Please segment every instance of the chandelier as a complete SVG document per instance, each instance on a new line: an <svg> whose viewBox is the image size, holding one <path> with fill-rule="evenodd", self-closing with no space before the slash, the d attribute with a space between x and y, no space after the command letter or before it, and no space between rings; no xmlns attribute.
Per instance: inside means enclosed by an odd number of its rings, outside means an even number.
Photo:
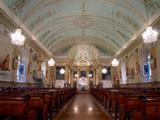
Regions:
<svg viewBox="0 0 160 120"><path fill-rule="evenodd" d="M92 74L87 75L91 78L92 76Z"/></svg>
<svg viewBox="0 0 160 120"><path fill-rule="evenodd" d="M54 62L53 58L50 58L49 62L48 60L48 64L51 68L52 67L55 65L55 60Z"/></svg>
<svg viewBox="0 0 160 120"><path fill-rule="evenodd" d="M15 33L12 33L11 36L11 43L17 46L23 46L25 41L25 36L22 34L21 29L16 29Z"/></svg>
<svg viewBox="0 0 160 120"><path fill-rule="evenodd" d="M107 69L105 68L103 68L102 71L103 74L106 74L107 73Z"/></svg>
<svg viewBox="0 0 160 120"><path fill-rule="evenodd" d="M78 74L75 74L76 79L78 76Z"/></svg>
<svg viewBox="0 0 160 120"><path fill-rule="evenodd" d="M66 71L62 68L61 67L60 74L64 74L65 72Z"/></svg>
<svg viewBox="0 0 160 120"><path fill-rule="evenodd" d="M79 44L77 45L76 45L70 48L69 53L68 53L70 57L73 61L74 64L78 66L90 66L90 65L95 63L97 61L99 54L97 48L92 45L86 44Z"/></svg>
<svg viewBox="0 0 160 120"><path fill-rule="evenodd" d="M52 58L50 58L49 62L48 60L48 64L51 68L52 67L55 65L55 60ZM55 21L55 16L56 12L57 11L53 10L53 22L56 22ZM54 39L54 27L51 26L52 29L50 30L53 32L52 36L53 34L52 38ZM54 24L55 23L53 23L53 24Z"/></svg>
<svg viewBox="0 0 160 120"><path fill-rule="evenodd" d="M22 33L22 30L19 28L15 30L15 32L10 35L11 39L11 43L14 45L19 46L23 46L25 41L25 37ZM19 25L20 27L21 15L22 17L22 12L23 4L20 8L20 12L19 16L20 14L19 19ZM25 0L23 1L25 2ZM24 4L25 4L26 3L24 3Z"/></svg>
<svg viewBox="0 0 160 120"><path fill-rule="evenodd" d="M153 29L150 25L148 25L148 27L146 29L143 34L142 34L143 42L148 44L148 43L151 44L151 43L155 43L158 40L158 32ZM145 8L146 8L147 20L149 22L149 19L148 19L148 2L146 3ZM148 23L149 24L149 23Z"/></svg>
<svg viewBox="0 0 160 120"><path fill-rule="evenodd" d="M119 61L115 58L114 58L111 63L113 67L117 67L119 65Z"/></svg>
<svg viewBox="0 0 160 120"><path fill-rule="evenodd" d="M158 32L154 30L151 26L149 26L145 29L147 30L142 34L144 44L145 43L153 43L157 41L158 39Z"/></svg>

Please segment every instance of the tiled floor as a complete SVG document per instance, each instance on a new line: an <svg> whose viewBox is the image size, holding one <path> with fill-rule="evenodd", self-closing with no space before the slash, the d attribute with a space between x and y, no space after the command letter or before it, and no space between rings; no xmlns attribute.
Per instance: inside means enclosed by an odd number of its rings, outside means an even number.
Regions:
<svg viewBox="0 0 160 120"><path fill-rule="evenodd" d="M59 120L110 120L106 118L108 117L100 110L100 109L94 101L92 97L88 94L78 94L70 105L64 109L64 110L58 119Z"/></svg>

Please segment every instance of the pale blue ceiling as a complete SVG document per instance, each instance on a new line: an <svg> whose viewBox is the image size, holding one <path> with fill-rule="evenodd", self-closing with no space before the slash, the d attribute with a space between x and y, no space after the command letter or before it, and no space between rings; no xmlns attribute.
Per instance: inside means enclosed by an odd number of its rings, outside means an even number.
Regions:
<svg viewBox="0 0 160 120"><path fill-rule="evenodd" d="M149 18L160 8L160 0L3 0L6 4L19 18L20 14L21 8L22 5L22 15L21 19L24 24L33 32L46 48L55 53L55 51L59 51L59 53L66 51L72 46L74 41L70 42L69 43L69 39L75 37L98 38L88 41L97 47L102 53L110 56L114 55L117 51L125 45L127 41L131 38L134 33L138 31L143 24L147 21L145 5L144 1L148 1L148 6ZM85 19L85 27L79 26L77 22L79 18L83 18L81 17L86 15L88 19ZM87 39L83 40L77 39L75 44L83 41L87 41ZM61 46L56 48L59 50L55 50L56 46ZM111 14L113 10L114 14Z"/></svg>

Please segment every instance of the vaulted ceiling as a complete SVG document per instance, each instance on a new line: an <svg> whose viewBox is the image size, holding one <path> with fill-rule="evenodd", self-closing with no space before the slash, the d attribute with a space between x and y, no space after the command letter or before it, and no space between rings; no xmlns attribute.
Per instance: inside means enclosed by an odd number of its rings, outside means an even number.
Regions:
<svg viewBox="0 0 160 120"><path fill-rule="evenodd" d="M145 7L147 4L148 16L151 17L160 7L160 0L2 0L21 20L49 51L56 55L59 55L67 53L68 49L74 45L81 43L88 43L94 45L99 50L102 55L108 56L112 56L127 43L127 42L144 24L147 20L147 16Z"/></svg>

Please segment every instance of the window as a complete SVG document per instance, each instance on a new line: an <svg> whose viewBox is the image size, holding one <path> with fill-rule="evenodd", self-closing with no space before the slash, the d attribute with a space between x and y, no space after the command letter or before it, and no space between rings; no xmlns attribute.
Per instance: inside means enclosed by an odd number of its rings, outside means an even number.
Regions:
<svg viewBox="0 0 160 120"><path fill-rule="evenodd" d="M57 66L56 69L56 80L64 80L65 78L65 74L60 74L60 72L61 68L65 68L62 66Z"/></svg>
<svg viewBox="0 0 160 120"><path fill-rule="evenodd" d="M128 83L127 82L126 69L126 63L123 61L122 60L121 67L121 73L122 79L121 83L124 84Z"/></svg>
<svg viewBox="0 0 160 120"><path fill-rule="evenodd" d="M143 69L143 76L147 78L145 80L146 82L151 81L151 57L149 53L147 57L147 62L144 64Z"/></svg>
<svg viewBox="0 0 160 120"><path fill-rule="evenodd" d="M78 76L78 75L77 71L73 71L73 78L77 78Z"/></svg>
<svg viewBox="0 0 160 120"><path fill-rule="evenodd" d="M89 71L89 77L92 78L94 77L93 74L94 76L93 71Z"/></svg>
<svg viewBox="0 0 160 120"><path fill-rule="evenodd" d="M86 71L81 71L80 78L82 77L86 77Z"/></svg>
<svg viewBox="0 0 160 120"><path fill-rule="evenodd" d="M102 74L102 80L111 80L111 71L110 67L106 67L107 71L108 72L104 74L103 72Z"/></svg>
<svg viewBox="0 0 160 120"><path fill-rule="evenodd" d="M17 71L17 82L24 82L26 77L25 70L25 65L20 63L19 63Z"/></svg>

